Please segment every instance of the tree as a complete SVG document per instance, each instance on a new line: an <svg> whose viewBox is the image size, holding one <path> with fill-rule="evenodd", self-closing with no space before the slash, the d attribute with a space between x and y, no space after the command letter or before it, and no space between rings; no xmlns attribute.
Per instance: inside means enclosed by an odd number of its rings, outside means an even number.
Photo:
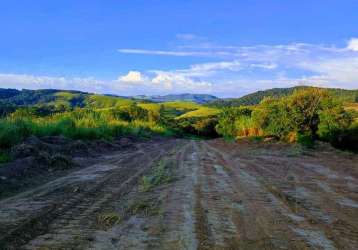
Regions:
<svg viewBox="0 0 358 250"><path fill-rule="evenodd" d="M296 91L289 97L288 102L290 116L292 120L292 125L295 130L300 133L309 135L315 138L318 129L319 119L319 113L322 108L322 103L325 99L330 98L328 92L324 90L316 88L308 88L302 90Z"/></svg>
<svg viewBox="0 0 358 250"><path fill-rule="evenodd" d="M322 109L319 113L319 119L320 121L318 127L318 134L320 138L329 141L331 141L341 133L349 128L353 121L353 118L351 114L344 110L342 103L333 98L328 98L322 102Z"/></svg>
<svg viewBox="0 0 358 250"><path fill-rule="evenodd" d="M253 122L257 127L262 129L266 135L275 136L282 139L287 137L287 136L293 129L292 121L291 121L289 105L288 106L287 98L265 98L255 110L253 111L252 116Z"/></svg>

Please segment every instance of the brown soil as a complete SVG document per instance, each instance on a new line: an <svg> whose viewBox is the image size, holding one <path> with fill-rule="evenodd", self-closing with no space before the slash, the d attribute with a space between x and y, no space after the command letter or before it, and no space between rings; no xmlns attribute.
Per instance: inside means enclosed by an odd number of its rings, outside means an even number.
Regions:
<svg viewBox="0 0 358 250"><path fill-rule="evenodd" d="M256 143L247 141L231 143L218 139L207 141L197 141L181 139L157 139L149 141L135 142L131 147L102 152L100 157L90 160L87 166L67 170L60 176L46 183L0 201L0 249L356 249L358 241L358 155L342 152L323 144L312 150L304 150L297 146L271 142ZM165 163L170 177L143 192L142 177L147 176L146 180L155 180L153 176L164 174L156 167ZM86 162L84 157L81 162Z"/></svg>

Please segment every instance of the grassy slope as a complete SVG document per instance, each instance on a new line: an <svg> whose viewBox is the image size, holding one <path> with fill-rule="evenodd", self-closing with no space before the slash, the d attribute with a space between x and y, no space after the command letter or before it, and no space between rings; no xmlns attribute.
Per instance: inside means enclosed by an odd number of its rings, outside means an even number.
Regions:
<svg viewBox="0 0 358 250"><path fill-rule="evenodd" d="M98 109L109 108L123 106L129 105L133 103L133 101L129 99L122 98L109 96L97 95L87 95L84 102L86 107Z"/></svg>
<svg viewBox="0 0 358 250"><path fill-rule="evenodd" d="M177 117L176 119L190 118L195 117L208 117L217 115L220 111L219 109L215 108L204 107L200 107L199 109L192 111L186 113Z"/></svg>

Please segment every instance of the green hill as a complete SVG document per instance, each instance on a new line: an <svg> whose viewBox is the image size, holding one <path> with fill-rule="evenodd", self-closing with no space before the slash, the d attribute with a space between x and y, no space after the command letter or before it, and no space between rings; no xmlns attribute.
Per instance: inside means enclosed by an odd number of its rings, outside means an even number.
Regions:
<svg viewBox="0 0 358 250"><path fill-rule="evenodd" d="M134 102L127 98L103 95L98 95L79 91L63 90L48 89L36 90L29 90L25 89L20 91L21 90L9 89L0 89L0 106L32 106L36 105L55 106L64 106L68 108L82 107L97 108L107 108L124 105L128 105Z"/></svg>
<svg viewBox="0 0 358 250"><path fill-rule="evenodd" d="M174 94L159 96L160 95L153 96L149 96L143 95L133 96L134 99L142 100L146 100L154 102L160 102L158 103L166 102L181 101L192 102L200 104L208 103L209 102L219 99L218 97L212 95L202 94L193 94L185 93L183 94Z"/></svg>
<svg viewBox="0 0 358 250"><path fill-rule="evenodd" d="M206 107L198 103L200 98L206 98L206 95L191 95L187 94L179 95L162 96L162 100L167 99L193 98L197 101L179 101L155 102L148 100L110 95L102 95L76 91L47 89L39 90L30 90L0 89L0 117L3 117L21 107L33 107L37 109L37 113L39 112L44 115L71 110L75 108L88 108L94 110L107 110L120 107L128 106L136 102L139 107L151 112L158 117L160 112L166 116L174 118L184 115L183 118L190 117L202 117L215 115L218 109ZM204 100L200 99L201 103ZM208 98L212 100L214 98Z"/></svg>
<svg viewBox="0 0 358 250"><path fill-rule="evenodd" d="M309 86L295 86L297 87L285 88L275 88L262 91L258 91L244 96L239 98L233 98L221 99L210 102L208 105L214 107L228 107L233 106L250 105L254 105L258 104L266 97L281 97L286 96L292 94L296 90L307 88ZM328 90L330 94L336 96L340 99L345 102L358 102L358 90L349 90L341 89L327 88L323 88Z"/></svg>

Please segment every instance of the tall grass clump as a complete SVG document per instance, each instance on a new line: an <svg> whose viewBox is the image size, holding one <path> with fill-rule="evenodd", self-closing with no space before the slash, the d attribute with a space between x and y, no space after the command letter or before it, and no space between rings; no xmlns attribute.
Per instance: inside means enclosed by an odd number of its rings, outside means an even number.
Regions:
<svg viewBox="0 0 358 250"><path fill-rule="evenodd" d="M53 136L62 135L69 138L90 140L93 139L105 139L109 140L116 136L125 135L133 135L145 137L155 134L170 135L170 130L154 122L132 119L129 121L121 120L114 116L112 112L102 111L98 111L87 109L79 109L69 112L59 113L44 117L38 117L30 115L21 115L16 114L0 120L0 148L8 148L24 140L31 135L42 137L43 136Z"/></svg>

